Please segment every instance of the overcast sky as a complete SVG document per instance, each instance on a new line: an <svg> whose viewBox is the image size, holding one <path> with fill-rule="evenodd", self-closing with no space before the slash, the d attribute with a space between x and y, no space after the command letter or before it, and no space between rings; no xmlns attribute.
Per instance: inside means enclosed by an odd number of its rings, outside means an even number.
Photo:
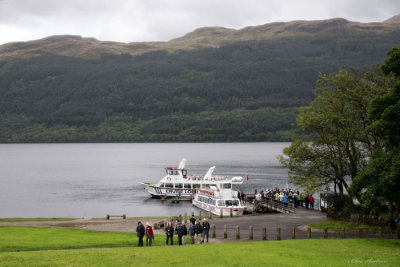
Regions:
<svg viewBox="0 0 400 267"><path fill-rule="evenodd" d="M368 22L379 22L400 13L400 0L394 0L0 0L0 44L15 41L23 41L37 39L52 35L67 34L80 35L84 37L92 37L105 41L133 42L148 41L166 41L179 37L200 27L209 26L219 26L238 29L245 27L280 21L305 20L316 20L340 17L353 21Z"/></svg>

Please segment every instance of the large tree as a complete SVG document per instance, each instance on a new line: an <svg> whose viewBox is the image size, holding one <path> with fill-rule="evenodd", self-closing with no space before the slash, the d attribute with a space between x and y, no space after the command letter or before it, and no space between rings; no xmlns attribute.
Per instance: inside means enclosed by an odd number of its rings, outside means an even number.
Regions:
<svg viewBox="0 0 400 267"><path fill-rule="evenodd" d="M284 156L281 157L281 163L289 169L289 175L291 183L305 187L308 191L313 191L334 186L334 191L338 190L341 196L349 186L349 182L361 171L365 169L369 159L374 157L382 148L382 143L379 136L366 130L369 125L369 105L374 98L387 92L394 80L384 75L378 70L374 72L354 70L339 70L339 72L328 76L320 74L316 88L316 98L307 106L302 108L297 120L297 124L304 134L283 151Z"/></svg>
<svg viewBox="0 0 400 267"><path fill-rule="evenodd" d="M388 206L392 225L394 228L393 219L394 211L399 209L400 203L400 126L400 83L396 83L388 93L375 99L372 103L370 109L370 114L371 124L367 129L369 133L375 135L383 141L384 149L371 160L365 170L356 176L350 192L359 197L362 206L375 213L379 213L381 206ZM387 75L393 74L400 79L400 48L394 48L388 54L389 58L382 67L382 68Z"/></svg>

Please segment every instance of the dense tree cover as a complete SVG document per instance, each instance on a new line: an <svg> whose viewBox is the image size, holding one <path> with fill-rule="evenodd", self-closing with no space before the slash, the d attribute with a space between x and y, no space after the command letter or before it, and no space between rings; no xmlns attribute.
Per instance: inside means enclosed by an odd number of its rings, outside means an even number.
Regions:
<svg viewBox="0 0 400 267"><path fill-rule="evenodd" d="M395 212L399 213L400 205L400 196L399 192L400 184L400 81L392 87L390 91L382 96L376 98L372 103L370 109L370 118L371 124L368 128L369 133L377 136L383 141L384 149L372 157L366 169L355 177L354 182L350 191L353 195L359 198L362 206L374 213L378 213L382 207L388 206L393 229L395 226L392 219ZM400 48L394 48L388 53L389 57L383 66L383 70L388 74L392 73L400 80Z"/></svg>
<svg viewBox="0 0 400 267"><path fill-rule="evenodd" d="M308 135L302 136L283 151L285 157L281 157L281 162L288 168L291 181L296 184L305 187L311 191L322 189L329 189L333 184L334 192L337 188L342 197L345 190L349 189L349 183L360 171L364 170L369 159L373 157L382 150L382 143L380 138L375 134L367 130L369 124L369 105L375 98L388 92L395 80L391 77L386 77L381 71L373 72L353 70L349 72L341 70L328 76L321 74L316 87L317 97L307 106L302 108L297 120L298 127Z"/></svg>
<svg viewBox="0 0 400 267"><path fill-rule="evenodd" d="M288 140L295 129L294 125L298 107L306 105L313 99L313 89L319 72L327 73L351 66L362 66L380 61L393 45L400 42L399 32L383 35L326 36L290 38L268 41L248 41L226 45L219 48L211 48L168 54L165 50L135 56L125 55L104 57L96 59L84 59L49 55L0 63L0 142L123 142L166 141L269 141Z"/></svg>

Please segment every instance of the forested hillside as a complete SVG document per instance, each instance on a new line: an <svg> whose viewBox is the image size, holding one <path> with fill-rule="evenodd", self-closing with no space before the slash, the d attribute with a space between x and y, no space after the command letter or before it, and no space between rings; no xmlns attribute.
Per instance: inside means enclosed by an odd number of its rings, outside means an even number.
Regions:
<svg viewBox="0 0 400 267"><path fill-rule="evenodd" d="M400 43L400 31L384 34L332 34L263 40L240 41L213 48L171 52L157 51L134 56L126 54L118 55L106 55L93 59L55 55L48 55L0 61L0 142L182 142L269 141L289 141L299 107L308 104L313 98L313 90L319 73L330 73L341 68L372 66L385 58L386 52Z"/></svg>

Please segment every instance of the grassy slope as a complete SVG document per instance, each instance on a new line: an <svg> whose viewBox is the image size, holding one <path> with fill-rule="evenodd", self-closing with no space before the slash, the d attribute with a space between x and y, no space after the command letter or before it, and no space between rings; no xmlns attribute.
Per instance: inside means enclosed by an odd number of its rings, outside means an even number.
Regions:
<svg viewBox="0 0 400 267"><path fill-rule="evenodd" d="M39 217L35 218L0 218L0 222L23 222L40 221L71 221L77 219L75 218L65 218L61 217L53 218L48 218Z"/></svg>
<svg viewBox="0 0 400 267"><path fill-rule="evenodd" d="M400 266L400 241L383 239L322 239L250 242L164 247L165 236L156 236L156 246L151 248L137 248L137 239L135 234L90 231L70 229L42 228L28 227L0 227L0 266L70 266L115 265L160 266L198 264L202 266L246 266L250 265L307 266L319 266L323 265L336 266L352 265L356 263L363 266L370 264L385 264L385 266ZM116 246L127 246L124 248L100 248ZM68 249L66 250L56 250L44 251L48 249ZM32 250L19 252L21 250Z"/></svg>
<svg viewBox="0 0 400 267"><path fill-rule="evenodd" d="M396 240L365 239L327 240L316 239L314 240L298 240L230 243L175 247L129 248L64 250L56 251L6 252L0 253L0 266L66 266L91 266L95 265L108 266L112 265L117 266L131 265L140 266L185 266L190 265L213 266L259 266L263 265L292 266L344 266L357 264L363 266L371 264L383 264L387 266L400 266L400 242Z"/></svg>
<svg viewBox="0 0 400 267"><path fill-rule="evenodd" d="M309 224L310 227L318 229L323 229L327 228L331 230L339 230L344 228L349 230L360 229L358 228L369 229L375 229L379 228L378 226L374 226L357 223L352 223L348 221L341 221L330 219L326 219L326 220Z"/></svg>

